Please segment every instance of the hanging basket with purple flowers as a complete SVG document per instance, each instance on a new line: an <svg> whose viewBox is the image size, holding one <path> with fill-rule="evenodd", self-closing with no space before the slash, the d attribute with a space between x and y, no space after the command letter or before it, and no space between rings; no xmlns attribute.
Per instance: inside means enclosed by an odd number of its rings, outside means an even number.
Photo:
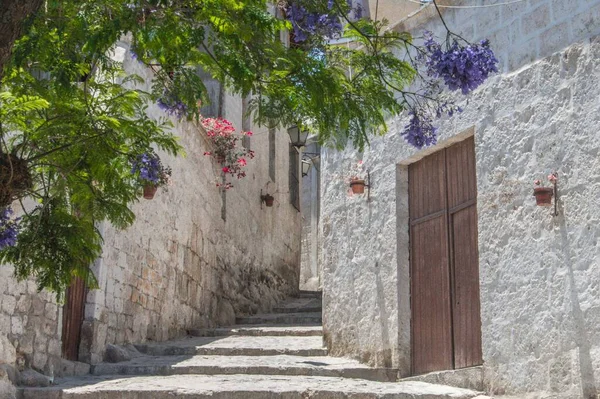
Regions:
<svg viewBox="0 0 600 399"><path fill-rule="evenodd" d="M138 180L143 188L143 195L145 199L153 199L158 187L170 184L170 180L172 172L170 167L164 167L159 157L159 156L152 151L140 155L131 161L132 167L131 172Z"/></svg>

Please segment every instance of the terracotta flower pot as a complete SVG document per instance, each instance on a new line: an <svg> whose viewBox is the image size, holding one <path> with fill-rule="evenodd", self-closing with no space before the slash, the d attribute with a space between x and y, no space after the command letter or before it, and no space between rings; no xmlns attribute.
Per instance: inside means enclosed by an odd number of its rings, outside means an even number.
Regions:
<svg viewBox="0 0 600 399"><path fill-rule="evenodd" d="M362 194L364 193L365 185L365 181L362 179L352 179L350 183L351 188L353 193L356 194Z"/></svg>
<svg viewBox="0 0 600 399"><path fill-rule="evenodd" d="M268 194L264 196L264 201L266 206L268 207L272 207L274 203L274 197Z"/></svg>
<svg viewBox="0 0 600 399"><path fill-rule="evenodd" d="M536 187L535 186L533 195L535 196L537 205L540 206L552 206L553 188L549 187Z"/></svg>
<svg viewBox="0 0 600 399"><path fill-rule="evenodd" d="M158 187L150 185L146 185L143 189L143 197L148 200L149 200L153 199Z"/></svg>

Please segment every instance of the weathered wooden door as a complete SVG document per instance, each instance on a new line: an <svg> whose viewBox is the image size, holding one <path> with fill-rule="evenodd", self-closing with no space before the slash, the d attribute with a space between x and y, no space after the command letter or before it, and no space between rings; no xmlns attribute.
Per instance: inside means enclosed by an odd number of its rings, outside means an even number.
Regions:
<svg viewBox="0 0 600 399"><path fill-rule="evenodd" d="M471 138L430 155L409 166L410 257L411 261L412 361L413 374L478 365L482 363L477 241L476 186L474 142Z"/></svg>
<svg viewBox="0 0 600 399"><path fill-rule="evenodd" d="M64 358L70 360L77 361L80 341L81 328L84 317L85 304L87 289L84 280L76 276L67 290L65 304L63 308L62 350Z"/></svg>

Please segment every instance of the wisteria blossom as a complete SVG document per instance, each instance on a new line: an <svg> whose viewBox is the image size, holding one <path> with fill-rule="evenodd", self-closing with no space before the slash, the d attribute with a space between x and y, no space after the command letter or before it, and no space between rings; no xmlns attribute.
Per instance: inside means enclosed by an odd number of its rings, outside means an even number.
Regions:
<svg viewBox="0 0 600 399"><path fill-rule="evenodd" d="M171 171L170 167L164 167L158 155L153 153L146 153L139 156L131 162L132 166L131 171L132 174L137 176L143 185L161 186L170 183Z"/></svg>
<svg viewBox="0 0 600 399"><path fill-rule="evenodd" d="M478 87L488 78L491 73L498 72L497 66L498 61L490 47L488 40L483 40L478 44L469 44L465 46L460 45L455 39L445 51L441 44L436 41L431 32L426 32L424 45L426 53L425 58L425 62L429 76L443 79L448 88L452 91L461 90L462 94L467 94L474 90Z"/></svg>
<svg viewBox="0 0 600 399"><path fill-rule="evenodd" d="M0 212L0 250L12 246L16 245L17 241L18 231L18 223L21 218L12 219L13 210L9 206Z"/></svg>
<svg viewBox="0 0 600 399"><path fill-rule="evenodd" d="M417 148L422 148L425 146L434 145L437 141L436 129L432 123L432 119L424 112L413 111L409 112L410 118L409 124L405 126L405 129L402 134L408 143Z"/></svg>

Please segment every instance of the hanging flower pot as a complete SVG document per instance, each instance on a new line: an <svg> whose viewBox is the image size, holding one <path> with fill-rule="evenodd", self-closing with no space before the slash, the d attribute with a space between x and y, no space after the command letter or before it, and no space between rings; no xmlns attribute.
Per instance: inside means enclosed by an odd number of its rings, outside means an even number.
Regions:
<svg viewBox="0 0 600 399"><path fill-rule="evenodd" d="M356 178L353 178L350 183L350 186L352 190L353 194L362 194L364 193L365 185L365 180Z"/></svg>
<svg viewBox="0 0 600 399"><path fill-rule="evenodd" d="M153 199L158 187L151 185L145 185L143 189L143 196L145 199L149 200Z"/></svg>
<svg viewBox="0 0 600 399"><path fill-rule="evenodd" d="M274 203L274 197L268 194L267 194L263 196L263 200L264 200L266 206L268 207L272 207Z"/></svg>
<svg viewBox="0 0 600 399"><path fill-rule="evenodd" d="M533 195L535 196L537 205L540 206L552 206L553 188L549 187L536 187L535 186Z"/></svg>

